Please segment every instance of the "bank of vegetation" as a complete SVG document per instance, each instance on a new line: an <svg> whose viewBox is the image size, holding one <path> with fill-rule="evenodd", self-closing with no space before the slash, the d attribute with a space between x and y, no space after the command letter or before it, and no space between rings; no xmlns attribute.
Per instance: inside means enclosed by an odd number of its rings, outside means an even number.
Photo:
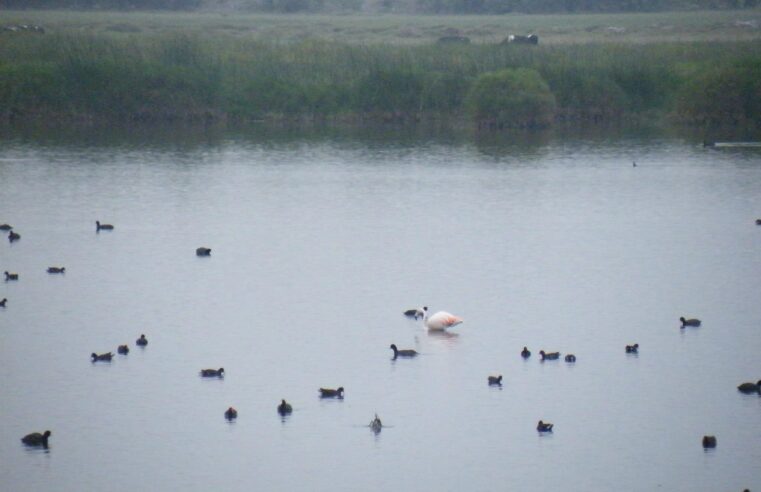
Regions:
<svg viewBox="0 0 761 492"><path fill-rule="evenodd" d="M545 126L560 121L613 122L627 118L669 119L695 125L761 123L761 41L727 43L707 42L630 45L609 44L537 46L488 44L454 45L433 44L414 46L358 45L312 41L284 44L233 38L222 39L180 34L122 36L20 33L4 37L0 47L0 118L6 122L29 120L103 122L184 121L223 122L281 119L304 121L340 121L373 120L404 122L449 118L493 128L516 126Z"/></svg>

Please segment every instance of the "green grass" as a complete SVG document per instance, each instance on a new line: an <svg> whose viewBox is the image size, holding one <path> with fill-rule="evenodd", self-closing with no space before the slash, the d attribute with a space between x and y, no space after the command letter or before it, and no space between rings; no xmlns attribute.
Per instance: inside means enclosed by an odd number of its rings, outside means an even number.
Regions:
<svg viewBox="0 0 761 492"><path fill-rule="evenodd" d="M758 120L760 91L756 68L761 62L761 38L725 40L656 41L642 35L655 19L681 21L681 37L735 18L732 12L710 12L710 21L697 14L467 17L372 17L238 16L228 18L214 14L20 12L16 21L45 25L48 33L0 33L0 114L7 120L31 118L119 121L166 120L246 120L266 118L313 119L366 118L400 120L466 116L466 98L475 81L484 74L518 68L533 69L550 90L555 101L555 118L606 121L635 116L668 116L699 124ZM591 39L600 33L589 24L602 25L613 20L639 34L628 42L618 36L613 43ZM538 46L500 45L501 35L520 23L523 32L538 31L544 41ZM468 35L478 27L481 39L469 45L437 45L432 41L455 28ZM429 33L428 38L397 38L402 22ZM728 110L711 103L724 85L733 88ZM545 37L541 30L562 22L566 31ZM313 33L336 33L335 39ZM708 34L732 32L717 28ZM278 32L279 37L265 35L264 31ZM509 121L509 106L501 114ZM526 29L532 22L540 28Z"/></svg>
<svg viewBox="0 0 761 492"><path fill-rule="evenodd" d="M663 13L617 14L527 15L518 14L486 16L312 15L133 12L3 11L2 24L27 23L43 25L51 33L102 34L119 37L129 36L136 33L152 35L173 32L274 42L296 42L312 39L358 44L377 43L415 45L430 43L453 31L469 37L475 43L497 43L512 33L538 33L543 44L558 44L599 42L636 43L687 41L741 41L761 38L761 9L736 11L706 11Z"/></svg>

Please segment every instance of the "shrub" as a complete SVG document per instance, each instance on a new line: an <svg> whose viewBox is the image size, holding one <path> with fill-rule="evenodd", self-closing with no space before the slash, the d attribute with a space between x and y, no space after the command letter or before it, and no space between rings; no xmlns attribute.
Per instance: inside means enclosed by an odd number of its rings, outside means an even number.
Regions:
<svg viewBox="0 0 761 492"><path fill-rule="evenodd" d="M524 68L507 69L482 74L475 80L468 94L466 104L479 126L487 125L493 127L540 127L547 126L553 121L556 105L556 101L547 84L536 70Z"/></svg>

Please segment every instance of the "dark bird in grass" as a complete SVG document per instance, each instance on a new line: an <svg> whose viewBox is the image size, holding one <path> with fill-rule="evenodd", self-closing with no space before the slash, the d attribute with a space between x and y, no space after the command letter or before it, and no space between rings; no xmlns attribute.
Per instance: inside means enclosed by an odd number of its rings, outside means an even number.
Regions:
<svg viewBox="0 0 761 492"><path fill-rule="evenodd" d="M65 267L56 267L52 266L54 267L48 267L47 269L47 273L54 274L60 274L65 273Z"/></svg>
<svg viewBox="0 0 761 492"><path fill-rule="evenodd" d="M209 378L214 377L222 378L224 373L224 368L221 368L217 369L202 369L199 374L203 377Z"/></svg>
<svg viewBox="0 0 761 492"><path fill-rule="evenodd" d="M44 448L48 448L48 440L52 433L47 429L43 434L36 432L27 435L20 439L24 445L31 446L40 446Z"/></svg>
<svg viewBox="0 0 761 492"><path fill-rule="evenodd" d="M399 350L395 344L391 344L389 349L392 349L394 353L393 359L396 359L398 357L406 357L408 358L417 356L419 354L415 350L407 349Z"/></svg>
<svg viewBox="0 0 761 492"><path fill-rule="evenodd" d="M224 415L227 420L230 421L237 418L238 414L237 410L232 407L230 407L225 411Z"/></svg>
<svg viewBox="0 0 761 492"><path fill-rule="evenodd" d="M18 280L19 276L17 273L10 273L7 271L4 272L5 276L5 280L8 281L14 281Z"/></svg>
<svg viewBox="0 0 761 492"><path fill-rule="evenodd" d="M632 345L626 345L625 349L626 353L638 353L638 347L639 347L638 343L636 343Z"/></svg>
<svg viewBox="0 0 761 492"><path fill-rule="evenodd" d="M531 356L531 352L528 350L526 346L525 345L523 349L521 352L521 356L525 359L530 357Z"/></svg>
<svg viewBox="0 0 761 492"><path fill-rule="evenodd" d="M344 387L340 387L336 389L324 388L319 388L320 398L343 398L344 391Z"/></svg>
<svg viewBox="0 0 761 492"><path fill-rule="evenodd" d="M91 354L92 362L102 361L104 362L108 362L112 361L113 353L109 352L107 353L99 354L93 353Z"/></svg>
<svg viewBox="0 0 761 492"><path fill-rule="evenodd" d="M540 420L537 425L537 431L540 432L552 432L554 426L555 425L550 423L546 423L541 420Z"/></svg>
<svg viewBox="0 0 761 492"><path fill-rule="evenodd" d="M502 375L498 375L500 376L488 376L488 383L491 387L491 385L501 386L502 382Z"/></svg>
<svg viewBox="0 0 761 492"><path fill-rule="evenodd" d="M278 405L277 410L280 415L284 416L289 414L293 412L292 406L283 399L282 399L280 404Z"/></svg>
<svg viewBox="0 0 761 492"><path fill-rule="evenodd" d="M117 351L120 354L126 355L129 353L129 349L128 345L119 345Z"/></svg>
<svg viewBox="0 0 761 492"><path fill-rule="evenodd" d="M681 324L681 328L690 327L698 327L701 325L701 321L698 319L685 319L684 317L680 317Z"/></svg>
<svg viewBox="0 0 761 492"><path fill-rule="evenodd" d="M559 358L560 354L559 352L554 352L548 353L544 352L546 351L540 350L540 356L542 357L541 361L548 360L556 360Z"/></svg>
<svg viewBox="0 0 761 492"><path fill-rule="evenodd" d="M707 435L703 437L702 443L703 447L707 449L710 448L715 448L717 444L717 440L715 436L709 436Z"/></svg>
<svg viewBox="0 0 761 492"><path fill-rule="evenodd" d="M196 249L196 255L200 257L201 256L210 256L211 250L211 248L205 247L200 247Z"/></svg>
<svg viewBox="0 0 761 492"><path fill-rule="evenodd" d="M761 379L757 383L747 382L741 384L737 387L738 391L746 394L750 394L757 393L761 394Z"/></svg>
<svg viewBox="0 0 761 492"><path fill-rule="evenodd" d="M113 230L114 226L110 224L102 224L98 221L96 221L96 232L100 231L101 230Z"/></svg>
<svg viewBox="0 0 761 492"><path fill-rule="evenodd" d="M142 335L136 340L136 345L141 346L147 346L148 342L144 334L140 334Z"/></svg>
<svg viewBox="0 0 761 492"><path fill-rule="evenodd" d="M13 231L10 231L8 237L9 241L12 242L19 240L21 236L17 233Z"/></svg>

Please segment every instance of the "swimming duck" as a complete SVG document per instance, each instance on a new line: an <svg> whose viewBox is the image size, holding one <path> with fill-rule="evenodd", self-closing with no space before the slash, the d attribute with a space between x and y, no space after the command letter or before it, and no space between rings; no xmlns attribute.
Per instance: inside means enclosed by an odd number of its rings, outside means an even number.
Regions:
<svg viewBox="0 0 761 492"><path fill-rule="evenodd" d="M0 230L5 231L10 231L12 228L12 226L8 224L4 224L0 225Z"/></svg>
<svg viewBox="0 0 761 492"><path fill-rule="evenodd" d="M48 267L47 269L47 273L54 274L58 274L65 273L65 267Z"/></svg>
<svg viewBox="0 0 761 492"><path fill-rule="evenodd" d="M540 420L537 425L537 431L540 432L552 432L554 424L549 423L545 423L541 420Z"/></svg>
<svg viewBox="0 0 761 492"><path fill-rule="evenodd" d="M412 317L416 320L420 318L423 318L427 309L427 306L423 306L425 307L420 308L405 310L404 315L408 317Z"/></svg>
<svg viewBox="0 0 761 492"><path fill-rule="evenodd" d="M98 221L96 221L96 232L102 230L113 230L114 226L110 224L102 224Z"/></svg>
<svg viewBox="0 0 761 492"><path fill-rule="evenodd" d="M567 354L565 357L565 361L571 363L577 362L576 361L576 356L572 354Z"/></svg>
<svg viewBox="0 0 761 492"><path fill-rule="evenodd" d="M419 354L415 350L409 349L398 350L396 344L391 344L389 349L392 349L394 353L393 359L396 359L398 357L414 357Z"/></svg>
<svg viewBox="0 0 761 492"><path fill-rule="evenodd" d="M13 242L20 239L21 235L13 231L10 231L8 237L9 241L12 242Z"/></svg>
<svg viewBox="0 0 761 492"><path fill-rule="evenodd" d="M128 345L119 345L117 351L119 354L123 354L125 355L129 353L129 349Z"/></svg>
<svg viewBox="0 0 761 492"><path fill-rule="evenodd" d="M757 224L755 225L761 225L761 219L756 219L755 223Z"/></svg>
<svg viewBox="0 0 761 492"><path fill-rule="evenodd" d="M684 317L680 317L681 324L682 322L681 328L683 328L687 326L694 327L698 327L701 325L701 321L698 319L685 319Z"/></svg>
<svg viewBox="0 0 761 492"><path fill-rule="evenodd" d="M529 358L531 356L531 352L528 350L526 346L525 345L522 351L521 350L521 355L525 360L525 358Z"/></svg>
<svg viewBox="0 0 761 492"><path fill-rule="evenodd" d="M344 388L342 387L336 388L338 389L320 388L319 390L321 398L343 398Z"/></svg>
<svg viewBox="0 0 761 492"><path fill-rule="evenodd" d="M22 443L28 446L41 446L47 449L48 445L48 438L52 435L51 431L47 430L42 434L37 432L28 434L21 439Z"/></svg>
<svg viewBox="0 0 761 492"><path fill-rule="evenodd" d="M380 419L376 413L374 418L369 425L369 426L374 433L377 434L381 431L382 427L382 423Z"/></svg>
<svg viewBox="0 0 761 492"><path fill-rule="evenodd" d="M103 361L109 362L112 360L113 354L114 353L109 352L107 353L99 354L93 353L91 354L92 362Z"/></svg>
<svg viewBox="0 0 761 492"><path fill-rule="evenodd" d="M220 368L218 369L202 369L199 374L203 377L216 377L223 378L224 368Z"/></svg>
<svg viewBox="0 0 761 492"><path fill-rule="evenodd" d="M200 247L196 249L196 255L199 256L210 256L211 250L210 248L206 247Z"/></svg>
<svg viewBox="0 0 761 492"><path fill-rule="evenodd" d="M6 306L7 298L2 298L4 299L0 300L0 307L1 307L5 308Z"/></svg>
<svg viewBox="0 0 761 492"><path fill-rule="evenodd" d="M709 436L707 435L703 437L702 443L704 448L715 448L717 444L717 440L715 436Z"/></svg>
<svg viewBox="0 0 761 492"><path fill-rule="evenodd" d="M440 311L434 314L429 316L427 307L423 308L424 315L423 317L425 326L432 331L442 331L459 324L463 322L463 319L459 317L444 311Z"/></svg>
<svg viewBox="0 0 761 492"><path fill-rule="evenodd" d="M488 384L490 385L494 385L501 386L502 379L502 375L498 375L500 376L488 376Z"/></svg>
<svg viewBox="0 0 761 492"><path fill-rule="evenodd" d="M625 353L638 353L638 347L639 347L638 343L636 343L632 345L626 345L625 351L627 352Z"/></svg>
<svg viewBox="0 0 761 492"><path fill-rule="evenodd" d="M282 399L280 404L278 405L277 410L280 415L286 415L292 413L292 406L283 399Z"/></svg>
<svg viewBox="0 0 761 492"><path fill-rule="evenodd" d="M5 280L8 281L13 281L18 280L19 276L17 273L10 273L7 271L4 272L5 276Z"/></svg>
<svg viewBox="0 0 761 492"><path fill-rule="evenodd" d="M227 420L232 420L237 418L238 414L237 410L232 407L230 407L225 411L224 415Z"/></svg>
<svg viewBox="0 0 761 492"><path fill-rule="evenodd" d="M141 346L145 346L149 343L148 342L144 334L141 334L140 339L139 337L136 341L136 345Z"/></svg>
<svg viewBox="0 0 761 492"><path fill-rule="evenodd" d="M561 353L557 352L546 353L542 350L540 350L540 356L543 358L540 360L555 360L559 358L560 354Z"/></svg>
<svg viewBox="0 0 761 492"><path fill-rule="evenodd" d="M746 382L741 384L737 387L738 391L746 394L761 393L761 379L756 383Z"/></svg>

